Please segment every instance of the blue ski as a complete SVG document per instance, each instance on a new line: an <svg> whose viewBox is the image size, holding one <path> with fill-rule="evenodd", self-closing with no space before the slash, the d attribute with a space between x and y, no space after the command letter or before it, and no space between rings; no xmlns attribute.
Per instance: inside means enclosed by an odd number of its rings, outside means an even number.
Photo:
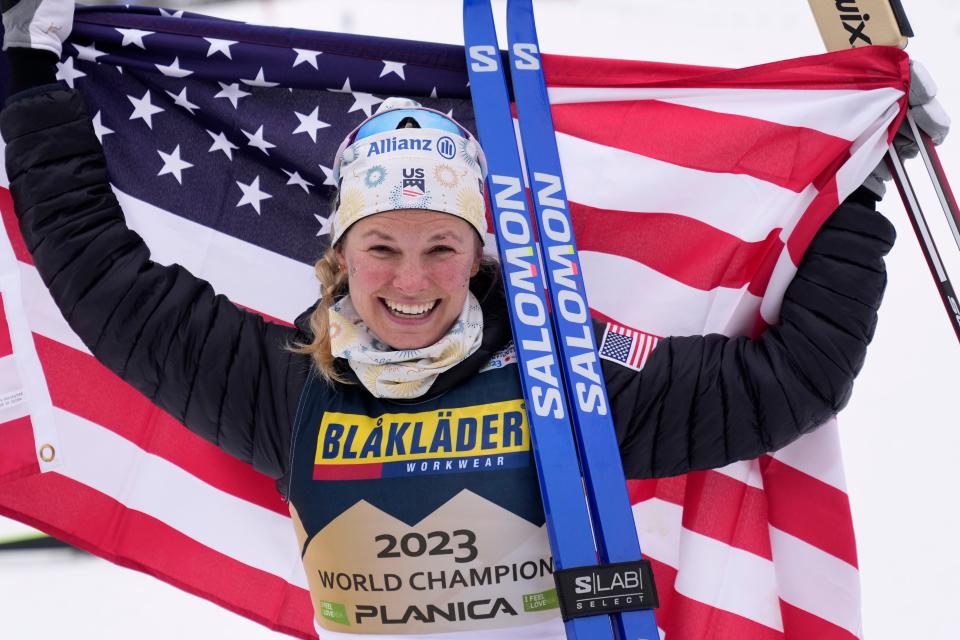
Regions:
<svg viewBox="0 0 960 640"><path fill-rule="evenodd" d="M526 152L540 226L541 248L537 249L528 212L505 78L489 0L464 0L464 24L470 80L478 131L487 155L494 222L527 405L534 410L531 421L538 472L556 569L558 595L569 637L659 639L653 612L635 610L658 605L649 563L642 561L596 348L565 195L530 3L510 4L511 61ZM573 493L568 483L554 485L560 466L575 477L580 473L576 458L571 460L567 438L560 444L559 428L568 436L573 422L585 484ZM564 516L583 517L585 487L593 520L585 523L590 534L587 542L583 538L583 522L559 521L550 505L564 499L576 507ZM553 314L547 313L540 281L536 276L537 263L547 266ZM537 396L555 398L546 413L534 403ZM580 629L580 623L604 621L603 629ZM612 630L606 617L600 613L615 613ZM553 353L558 344L563 364ZM529 339L531 325L540 333ZM554 343L554 329L561 339Z"/></svg>
<svg viewBox="0 0 960 640"><path fill-rule="evenodd" d="M510 317L534 448L534 454L555 570L596 565L597 554L581 477L546 299L539 272L537 253L515 137L506 83L489 0L464 0L464 26L468 68L477 126L488 164L487 182ZM614 637L609 615L569 619L565 622L567 637L582 640L600 640Z"/></svg>
<svg viewBox="0 0 960 640"><path fill-rule="evenodd" d="M640 560L641 552L600 364L564 185L545 79L543 75L532 0L507 0L507 28L512 81L532 198L536 214L543 263L548 275L548 285L566 388L571 392L570 403L579 452L601 562L608 564ZM621 638L659 640L653 609L622 612L613 619Z"/></svg>

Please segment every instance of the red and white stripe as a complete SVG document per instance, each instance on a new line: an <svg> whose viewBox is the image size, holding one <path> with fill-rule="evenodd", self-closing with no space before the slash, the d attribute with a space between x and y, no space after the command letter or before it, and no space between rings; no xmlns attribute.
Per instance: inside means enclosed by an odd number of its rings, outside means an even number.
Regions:
<svg viewBox="0 0 960 640"><path fill-rule="evenodd" d="M747 336L776 320L780 299L816 229L880 159L902 103L907 70L900 52L859 50L735 71L621 61L550 57L545 61L565 176L590 303L596 315L637 335L630 361L642 366L658 336L716 332ZM311 607L288 516L271 482L187 431L98 364L61 317L34 268L15 223L8 192L0 188L0 206L8 240L0 243L0 398L18 398L0 405L0 511L119 563L145 571L263 623L301 637L314 637ZM667 640L848 639L861 637L857 560L835 422L772 455L685 477L629 483L642 546L654 565L662 603L657 619ZM282 322L289 322L318 295L311 268L118 193L130 224L147 240L156 261L182 263L237 303ZM45 444L56 452L52 460L39 456Z"/></svg>

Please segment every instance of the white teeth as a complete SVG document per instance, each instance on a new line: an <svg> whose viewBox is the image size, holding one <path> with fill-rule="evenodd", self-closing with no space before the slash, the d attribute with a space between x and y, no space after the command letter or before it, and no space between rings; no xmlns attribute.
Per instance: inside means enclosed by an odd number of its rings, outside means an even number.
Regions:
<svg viewBox="0 0 960 640"><path fill-rule="evenodd" d="M437 301L436 300L426 303L414 304L410 305L397 303L393 301L384 299L385 304L393 311L406 315L422 315L430 311L435 305Z"/></svg>

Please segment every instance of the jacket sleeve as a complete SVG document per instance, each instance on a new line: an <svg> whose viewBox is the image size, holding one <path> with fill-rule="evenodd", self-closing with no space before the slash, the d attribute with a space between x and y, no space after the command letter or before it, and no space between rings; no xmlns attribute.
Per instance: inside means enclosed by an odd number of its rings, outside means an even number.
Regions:
<svg viewBox="0 0 960 640"><path fill-rule="evenodd" d="M823 423L846 405L876 325L878 309L887 280L883 259L896 238L892 224L874 210L874 200L860 191L838 208L816 235L784 296L779 323L766 329L757 340L716 335L665 338L656 348L640 373L603 359L603 367L626 475L630 478L662 477L722 466L779 449Z"/></svg>
<svg viewBox="0 0 960 640"><path fill-rule="evenodd" d="M292 416L307 370L307 360L284 349L295 330L264 321L259 315L241 310L179 265L163 266L151 261L148 247L138 235L126 227L121 209L110 187L105 158L79 93L53 85L30 89L13 97L0 117L0 129L6 142L6 161L11 190L24 239L42 279L68 323L101 362L197 434L271 477L280 478L286 471Z"/></svg>

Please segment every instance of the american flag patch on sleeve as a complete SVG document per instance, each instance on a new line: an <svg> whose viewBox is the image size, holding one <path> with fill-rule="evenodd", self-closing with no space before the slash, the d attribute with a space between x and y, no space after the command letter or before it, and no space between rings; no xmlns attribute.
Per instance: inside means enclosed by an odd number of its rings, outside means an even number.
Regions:
<svg viewBox="0 0 960 640"><path fill-rule="evenodd" d="M661 338L657 336L613 323L607 323L599 349L599 357L618 363L635 370L640 371Z"/></svg>

